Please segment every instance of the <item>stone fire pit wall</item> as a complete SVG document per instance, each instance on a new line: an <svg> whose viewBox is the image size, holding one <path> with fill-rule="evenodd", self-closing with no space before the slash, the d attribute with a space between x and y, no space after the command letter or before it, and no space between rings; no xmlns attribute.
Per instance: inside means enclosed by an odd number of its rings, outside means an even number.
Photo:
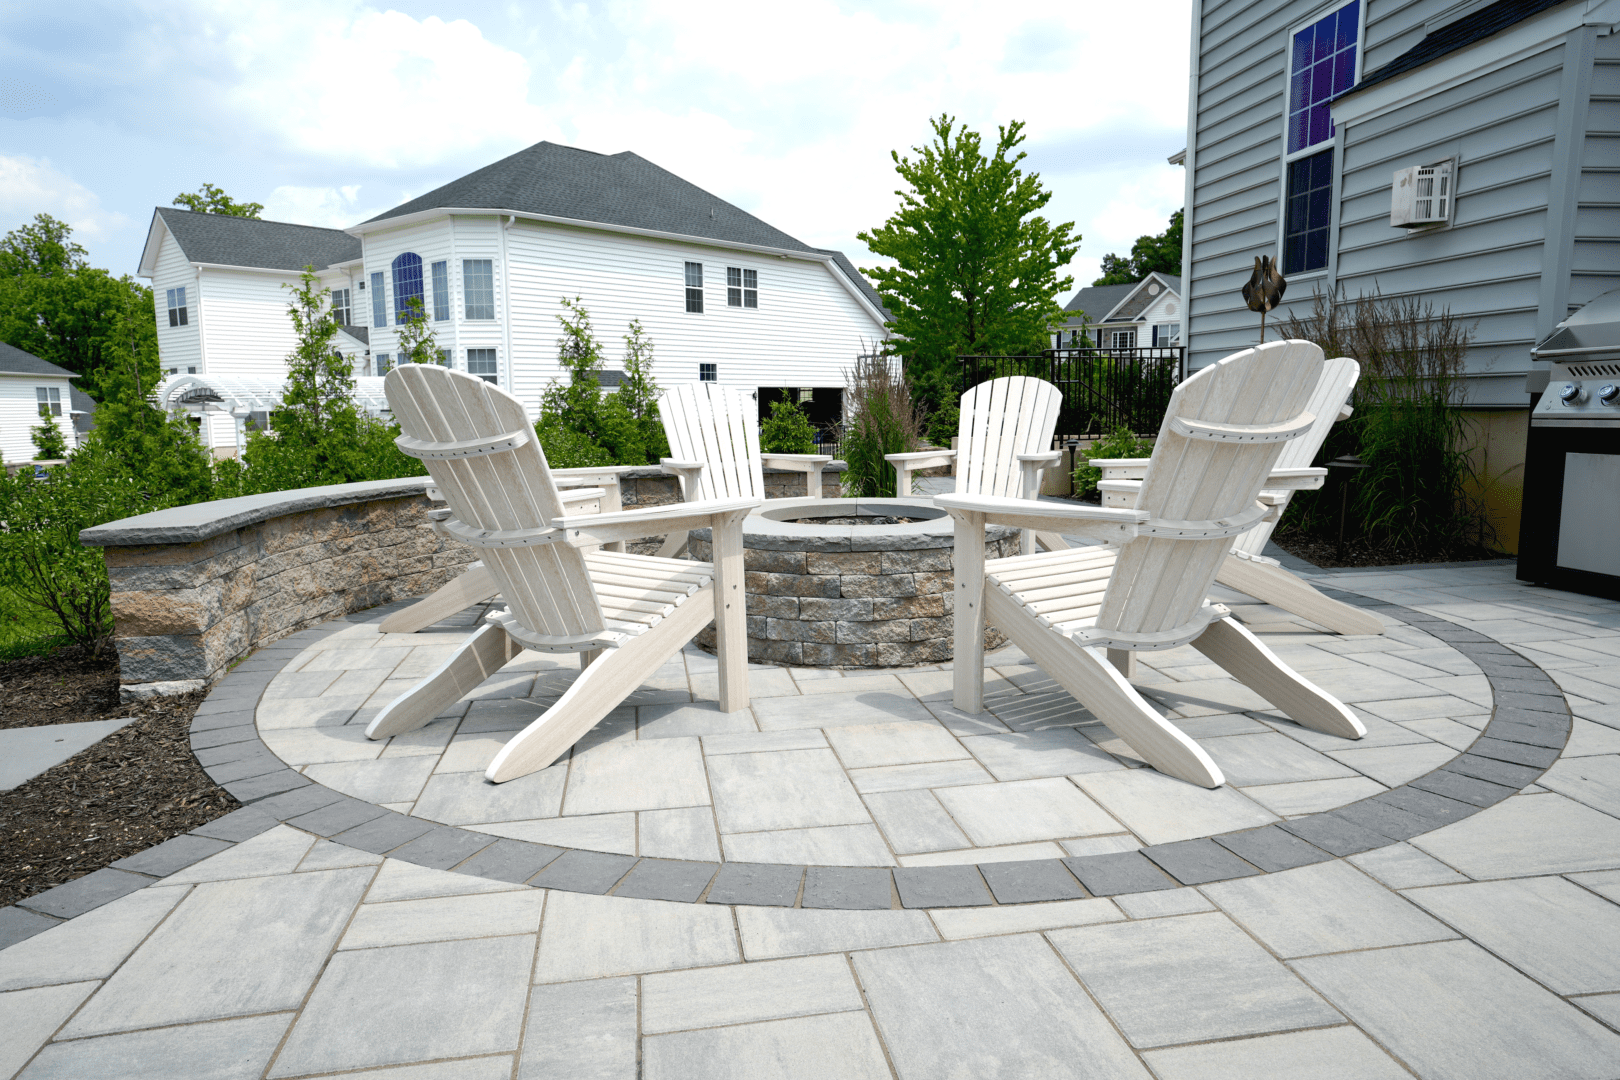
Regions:
<svg viewBox="0 0 1620 1080"><path fill-rule="evenodd" d="M745 521L744 556L749 659L800 666L885 667L950 661L952 653L954 599L953 528L948 516L920 525L785 528L761 522L757 512ZM1000 558L1018 553L1018 531L993 525L987 532L986 558ZM691 556L707 562L712 555L709 529L691 532ZM712 625L697 636L697 644L713 650L715 634ZM852 514L861 500L845 500ZM763 511L782 514L768 501Z"/></svg>

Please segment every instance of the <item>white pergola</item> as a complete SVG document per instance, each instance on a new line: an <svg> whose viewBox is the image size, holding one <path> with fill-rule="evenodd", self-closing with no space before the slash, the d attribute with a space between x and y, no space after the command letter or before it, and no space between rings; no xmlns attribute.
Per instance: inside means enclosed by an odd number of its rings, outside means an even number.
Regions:
<svg viewBox="0 0 1620 1080"><path fill-rule="evenodd" d="M284 378L227 376L186 374L166 377L155 390L156 406L168 412L182 411L198 416L210 413L224 413L234 418L238 456L245 447L245 421L255 413L270 413L281 406L285 383ZM383 389L384 377L356 377L353 399L363 413L380 418L392 416Z"/></svg>

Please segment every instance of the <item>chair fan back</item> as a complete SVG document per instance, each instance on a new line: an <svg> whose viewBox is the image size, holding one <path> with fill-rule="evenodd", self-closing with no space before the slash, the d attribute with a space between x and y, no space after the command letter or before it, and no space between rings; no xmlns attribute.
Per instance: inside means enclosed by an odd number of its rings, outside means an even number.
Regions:
<svg viewBox="0 0 1620 1080"><path fill-rule="evenodd" d="M1056 386L1044 380L1023 376L997 378L970 388L961 398L960 409L956 489L959 494L1022 498L1022 470L1016 456L1050 451L1062 396Z"/></svg>
<svg viewBox="0 0 1620 1080"><path fill-rule="evenodd" d="M697 383L674 387L661 396L658 408L674 461L701 461L706 465L698 479L697 490L683 492L686 501L744 498L761 498L765 496L756 401L748 392L711 383Z"/></svg>

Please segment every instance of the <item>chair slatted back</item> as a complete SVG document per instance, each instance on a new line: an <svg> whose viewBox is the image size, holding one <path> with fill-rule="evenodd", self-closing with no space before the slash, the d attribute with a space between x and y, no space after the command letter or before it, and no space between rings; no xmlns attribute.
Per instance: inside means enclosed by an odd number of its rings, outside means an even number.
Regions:
<svg viewBox="0 0 1620 1080"><path fill-rule="evenodd" d="M698 479L698 490L683 492L686 501L765 497L756 402L751 395L741 390L705 382L674 387L661 396L658 408L674 461L700 461L706 465Z"/></svg>
<svg viewBox="0 0 1620 1080"><path fill-rule="evenodd" d="M1055 385L1032 377L1002 377L976 385L961 396L956 487L957 493L1016 498L1023 497L1021 467L1016 456L1050 451L1062 395Z"/></svg>
<svg viewBox="0 0 1620 1080"><path fill-rule="evenodd" d="M432 365L405 364L390 371L384 385L388 400L405 436L436 443L461 443L526 431L529 438L512 451L424 461L456 519L479 530L543 530L565 513L542 449L520 401L484 380ZM518 623L539 634L561 638L592 635L605 629L604 617L581 551L564 542L482 550L481 555Z"/></svg>
<svg viewBox="0 0 1620 1080"><path fill-rule="evenodd" d="M1150 524L1215 521L1252 513L1258 493L1287 443L1258 441L1216 441L1184 435L1175 428L1176 418L1215 424L1260 427L1295 421L1303 416L1322 367L1321 348L1304 341L1272 342L1228 357L1196 373L1175 388L1144 478L1137 508L1151 515ZM1098 628L1145 635L1188 625L1205 602L1219 566L1231 550L1233 536L1177 540L1168 536L1138 536L1123 545L1097 619Z"/></svg>
<svg viewBox="0 0 1620 1080"><path fill-rule="evenodd" d="M1347 402L1359 377L1360 367L1358 362L1347 356L1326 360L1322 367L1322 373L1307 405L1307 410L1315 416L1315 423L1310 434L1285 444L1276 464L1278 469L1311 467L1342 408ZM1233 548L1251 555L1260 555L1277 524L1276 520L1264 522L1237 539ZM1276 491L1282 501L1277 508L1280 517L1293 493L1289 491Z"/></svg>

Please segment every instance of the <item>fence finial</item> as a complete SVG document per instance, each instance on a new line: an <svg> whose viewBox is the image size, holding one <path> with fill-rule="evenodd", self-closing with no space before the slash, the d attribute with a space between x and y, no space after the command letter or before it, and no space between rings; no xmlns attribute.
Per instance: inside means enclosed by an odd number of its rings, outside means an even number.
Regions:
<svg viewBox="0 0 1620 1080"><path fill-rule="evenodd" d="M1275 308L1285 293L1287 283L1269 256L1256 256L1252 276L1242 287L1242 295L1249 309L1261 313L1260 343L1264 343L1266 313Z"/></svg>

